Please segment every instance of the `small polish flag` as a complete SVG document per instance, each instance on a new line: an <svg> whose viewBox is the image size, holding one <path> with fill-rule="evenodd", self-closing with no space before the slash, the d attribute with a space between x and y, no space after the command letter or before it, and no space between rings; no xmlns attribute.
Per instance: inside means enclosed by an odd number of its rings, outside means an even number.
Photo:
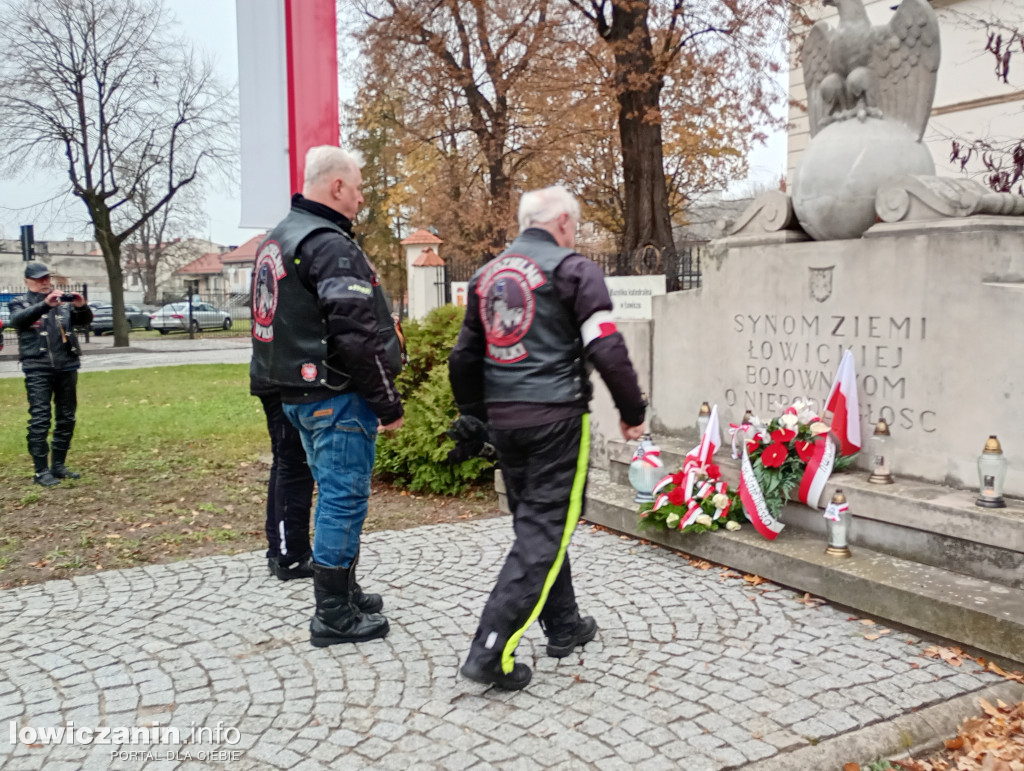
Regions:
<svg viewBox="0 0 1024 771"><path fill-rule="evenodd" d="M712 409L706 428L701 438L700 444L690 452L690 455L696 455L701 465L706 465L711 459L717 450L721 443L721 434L717 408L717 403Z"/></svg>
<svg viewBox="0 0 1024 771"><path fill-rule="evenodd" d="M831 431L840 442L840 455L845 456L858 452L862 445L859 406L853 354L848 348L843 356L826 403L825 410L833 413Z"/></svg>
<svg viewBox="0 0 1024 771"><path fill-rule="evenodd" d="M693 489L699 470L711 462L712 457L721 443L721 434L716 404L712 409L708 422L699 445L694 448L687 454L684 464L683 471L686 475L684 486L686 500L689 501L693 496Z"/></svg>

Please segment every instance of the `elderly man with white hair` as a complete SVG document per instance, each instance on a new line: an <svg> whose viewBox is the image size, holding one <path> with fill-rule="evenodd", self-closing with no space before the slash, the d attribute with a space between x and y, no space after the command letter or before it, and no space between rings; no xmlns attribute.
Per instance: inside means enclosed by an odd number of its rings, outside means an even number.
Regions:
<svg viewBox="0 0 1024 771"><path fill-rule="evenodd" d="M600 267L573 249L581 209L567 189L557 186L523 194L519 209L520 234L507 250L479 270L470 281L466 314L460 334L449 360L452 389L461 414L449 433L459 441L450 458L458 462L492 443L498 455L512 511L515 540L482 613L462 674L471 680L509 690L522 689L533 676L529 665L513 660L516 647L528 627L538 618L548 640L545 653L560 659L596 637L597 621L580 615L573 588L567 547L583 510L590 444L588 404L591 394L589 367L596 367L614 398L625 439L638 439L643 432L646 406L624 342L611 315L612 305Z"/></svg>
<svg viewBox="0 0 1024 771"><path fill-rule="evenodd" d="M401 348L391 318L391 312L374 267L352 237L352 221L362 204L360 159L336 146L313 147L306 156L304 190L293 197L290 212L259 247L253 269L251 378L279 389L284 415L297 428L318 490L312 568L316 609L310 624L311 642L316 647L383 638L389 629L380 595L363 593L356 580L361 530L366 517L377 432L401 427L404 412L394 381L402 365Z"/></svg>

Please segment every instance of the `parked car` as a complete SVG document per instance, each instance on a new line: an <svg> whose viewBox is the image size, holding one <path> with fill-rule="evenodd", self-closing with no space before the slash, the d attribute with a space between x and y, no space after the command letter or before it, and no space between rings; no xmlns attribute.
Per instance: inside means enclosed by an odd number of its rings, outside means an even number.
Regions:
<svg viewBox="0 0 1024 771"><path fill-rule="evenodd" d="M150 316L151 328L159 330L161 334L165 335L172 331L187 331L189 327L189 302L178 302L164 306ZM192 327L195 332L201 329L230 329L233 324L229 314L216 308L208 303L196 301L192 305Z"/></svg>
<svg viewBox="0 0 1024 771"><path fill-rule="evenodd" d="M113 332L113 307L108 304L97 303L91 305L93 312L93 320L90 326L92 332L97 335L101 335L105 332ZM128 322L129 330L138 329L152 329L150 313L135 305L125 305L125 316Z"/></svg>

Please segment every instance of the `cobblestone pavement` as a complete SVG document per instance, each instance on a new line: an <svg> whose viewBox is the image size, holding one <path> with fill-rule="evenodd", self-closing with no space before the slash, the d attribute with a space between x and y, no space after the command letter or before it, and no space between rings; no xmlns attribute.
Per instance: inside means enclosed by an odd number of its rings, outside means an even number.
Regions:
<svg viewBox="0 0 1024 771"><path fill-rule="evenodd" d="M895 631L871 642L863 636L869 629L838 608L802 604L799 595L769 583L758 585L689 566L679 555L581 525L572 548L575 581L582 608L598 618L600 636L581 653L559 661L545 657L543 635L535 625L522 641L518 657L536 668L531 686L516 694L489 689L456 677L476 621L512 536L508 518L370 534L364 539L361 582L370 590L384 591L391 630L387 640L315 650L308 645L311 582L272 580L259 553L116 571L0 592L0 766L10 769L120 768L447 769L479 768L731 769L981 688L998 679L920 655L927 643ZM11 731L63 727L70 720L77 727L175 727L186 741L194 726L210 731L199 744L141 744L119 747L11 743ZM223 751L210 762L200 752ZM128 750L152 754L131 759Z"/></svg>

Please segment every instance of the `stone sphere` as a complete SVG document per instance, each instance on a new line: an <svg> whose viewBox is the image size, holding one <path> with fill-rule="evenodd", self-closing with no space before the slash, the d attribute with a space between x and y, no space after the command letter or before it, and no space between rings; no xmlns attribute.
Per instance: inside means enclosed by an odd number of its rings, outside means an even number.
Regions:
<svg viewBox="0 0 1024 771"><path fill-rule="evenodd" d="M804 151L796 171L792 199L795 213L803 229L815 240L860 238L876 221L875 198L877 189L888 180L909 174L935 175L934 161L929 151L906 126L895 121L873 118L864 121L854 118L828 125L815 136Z"/></svg>

